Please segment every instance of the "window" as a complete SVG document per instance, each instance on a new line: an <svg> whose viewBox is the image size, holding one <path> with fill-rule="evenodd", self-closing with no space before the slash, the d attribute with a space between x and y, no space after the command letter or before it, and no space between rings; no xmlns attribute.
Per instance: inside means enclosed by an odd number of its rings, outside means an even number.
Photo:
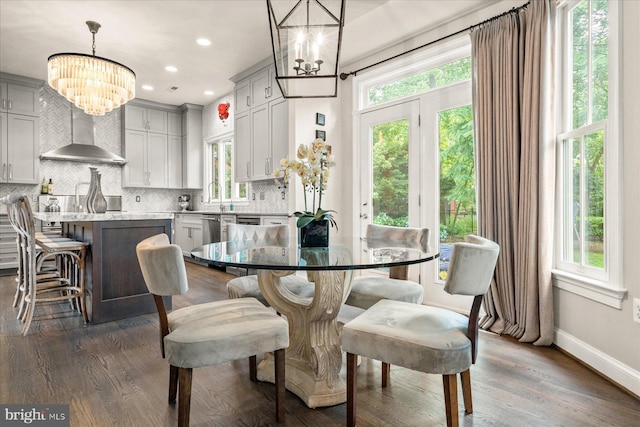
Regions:
<svg viewBox="0 0 640 427"><path fill-rule="evenodd" d="M620 260L618 244L619 224L618 212L619 170L617 109L615 108L617 95L617 34L613 30L617 28L617 3L606 0L582 0L567 2L560 8L561 70L562 106L559 110L562 133L558 137L558 205L556 263L559 273L566 272L585 279L590 283L613 288L620 288L618 273Z"/></svg>
<svg viewBox="0 0 640 427"><path fill-rule="evenodd" d="M413 75L375 86L368 89L368 103L370 106L403 97L416 94L439 87L471 78L471 57L467 57L435 67L431 68Z"/></svg>
<svg viewBox="0 0 640 427"><path fill-rule="evenodd" d="M210 179L205 194L206 201L238 201L247 199L247 183L237 184L233 181L233 138L220 139L209 144L210 160L209 171L210 169Z"/></svg>

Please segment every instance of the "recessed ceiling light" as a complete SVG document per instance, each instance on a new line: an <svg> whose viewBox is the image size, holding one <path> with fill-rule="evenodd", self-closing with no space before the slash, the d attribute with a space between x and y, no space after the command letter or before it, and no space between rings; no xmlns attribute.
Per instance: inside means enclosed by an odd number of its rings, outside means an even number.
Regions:
<svg viewBox="0 0 640 427"><path fill-rule="evenodd" d="M214 91L208 90L203 93L206 95L214 95Z"/></svg>
<svg viewBox="0 0 640 427"><path fill-rule="evenodd" d="M165 69L166 71L171 72L176 72L179 70L174 66L169 65L171 66L166 66Z"/></svg>
<svg viewBox="0 0 640 427"><path fill-rule="evenodd" d="M197 44L198 44L202 46L207 46L211 45L211 41L208 39L204 38L200 38L196 40Z"/></svg>
<svg viewBox="0 0 640 427"><path fill-rule="evenodd" d="M142 88L143 90L152 91L154 89L153 86L149 85L143 85Z"/></svg>

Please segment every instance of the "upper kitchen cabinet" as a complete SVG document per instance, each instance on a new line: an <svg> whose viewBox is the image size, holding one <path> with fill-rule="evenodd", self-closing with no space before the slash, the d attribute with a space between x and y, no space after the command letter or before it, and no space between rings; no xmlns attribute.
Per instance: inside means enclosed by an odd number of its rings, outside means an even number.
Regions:
<svg viewBox="0 0 640 427"><path fill-rule="evenodd" d="M25 184L39 184L39 90L42 85L41 81L11 75L1 74L0 79L0 125L0 182L4 183Z"/></svg>
<svg viewBox="0 0 640 427"><path fill-rule="evenodd" d="M236 111L234 126L235 133L234 150L235 173L234 177L237 182L257 181L271 179L274 168L282 157L286 157L288 150L288 117L289 113L287 100L283 98L281 93L275 82L274 70L272 65L263 66L256 72L247 72L248 76L243 78L242 74L231 79L237 81L234 93L238 96L247 92L246 86L251 94L249 98L256 102L247 102L250 106L239 113ZM236 104L242 104L244 98L236 99Z"/></svg>
<svg viewBox="0 0 640 427"><path fill-rule="evenodd" d="M127 104L125 111L125 128L127 129L145 131L164 134L168 134L168 113L167 111L155 108L150 108Z"/></svg>
<svg viewBox="0 0 640 427"><path fill-rule="evenodd" d="M124 106L123 135L123 152L127 162L123 169L123 176L122 183L123 187L182 188L182 180L175 177L182 177L181 137L174 134L178 133L176 119L182 117L179 107L160 104L142 100L134 100ZM180 155L179 160L175 157Z"/></svg>
<svg viewBox="0 0 640 427"><path fill-rule="evenodd" d="M246 77L241 77L241 79L236 81L234 76L231 80L235 82L234 94L236 102L235 114L241 113L255 107L258 107L278 98L283 98L275 79L275 71L272 65L261 68Z"/></svg>
<svg viewBox="0 0 640 427"><path fill-rule="evenodd" d="M182 187L188 189L202 189L203 163L203 106L192 104L182 104L182 114Z"/></svg>

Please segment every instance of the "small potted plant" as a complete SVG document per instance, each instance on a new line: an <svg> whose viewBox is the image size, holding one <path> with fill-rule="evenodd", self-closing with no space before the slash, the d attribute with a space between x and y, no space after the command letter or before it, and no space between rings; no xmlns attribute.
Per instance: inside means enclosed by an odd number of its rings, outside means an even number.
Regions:
<svg viewBox="0 0 640 427"><path fill-rule="evenodd" d="M296 175L300 177L304 190L304 211L297 211L292 214L298 218L296 224L299 231L299 246L304 247L327 247L329 240L329 226L338 227L332 214L333 210L322 209L322 198L327 186L330 168L336 164L332 160L330 148L322 139L317 139L309 145L302 144L298 147L295 161L285 158L280 161L281 168L274 171L275 180L280 188L286 188L292 176ZM308 193L312 200L311 207L308 203Z"/></svg>

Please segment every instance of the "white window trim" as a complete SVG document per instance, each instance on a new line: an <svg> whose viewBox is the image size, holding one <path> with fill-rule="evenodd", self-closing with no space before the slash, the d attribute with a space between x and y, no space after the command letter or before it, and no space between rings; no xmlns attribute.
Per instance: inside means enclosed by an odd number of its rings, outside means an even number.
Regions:
<svg viewBox="0 0 640 427"><path fill-rule="evenodd" d="M209 184L214 181L212 166L211 162L213 146L234 138L234 132L232 131L217 136L213 138L208 138L205 142L205 159L209 159L205 163L205 182L203 182L203 203L208 204L209 188ZM248 197L243 199L231 196L233 197L223 199L215 198L211 198L211 204L216 204L232 202L235 206L241 206L248 205L249 203ZM231 174L232 178L232 185L237 187L238 183L233 179L234 175L235 162L232 161L232 170ZM249 183L247 183L247 194L249 194Z"/></svg>
<svg viewBox="0 0 640 427"><path fill-rule="evenodd" d="M605 220L605 228L607 243L606 263L607 273L603 280L561 268L562 244L562 209L557 209L554 263L555 267L552 271L554 286L581 296L618 309L622 309L622 302L628 291L623 287L622 266L622 258L623 236L621 232L622 211L619 207L622 202L621 192L622 188L621 130L620 109L620 86L621 74L620 59L621 9L618 2L609 0L608 4L610 29L609 36L609 114L605 127ZM565 40L568 36L568 10L581 0L564 1L559 5L558 22L560 40ZM569 73L564 43L558 43L558 82L565 92L570 91L570 87L561 84L568 79L561 73ZM558 111L558 122L565 129L569 128L561 115L562 111L568 111L569 106L564 103L568 98L567 93L562 93L560 101L556 105L562 106ZM558 174L556 206L562 207L562 174ZM558 136L558 148L563 138L576 132L570 131ZM559 149L557 171L561 170L562 155Z"/></svg>

